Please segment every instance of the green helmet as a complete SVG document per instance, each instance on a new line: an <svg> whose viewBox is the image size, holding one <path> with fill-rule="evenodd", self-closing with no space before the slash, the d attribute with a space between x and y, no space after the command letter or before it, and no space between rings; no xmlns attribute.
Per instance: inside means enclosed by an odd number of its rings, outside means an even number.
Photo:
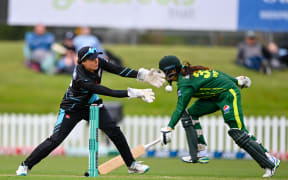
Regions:
<svg viewBox="0 0 288 180"><path fill-rule="evenodd" d="M172 55L167 55L169 56L164 56L159 62L159 69L160 69L164 72L166 73L167 72L173 69L176 69L177 74L180 70L182 66L181 62L180 61L177 57Z"/></svg>
<svg viewBox="0 0 288 180"><path fill-rule="evenodd" d="M168 56L164 56L159 62L159 69L160 69L165 73L166 79L171 86L173 78L173 77L177 76L177 73L179 73L181 69L182 65L180 62L180 60L175 56L170 55ZM176 71L173 71L174 70Z"/></svg>

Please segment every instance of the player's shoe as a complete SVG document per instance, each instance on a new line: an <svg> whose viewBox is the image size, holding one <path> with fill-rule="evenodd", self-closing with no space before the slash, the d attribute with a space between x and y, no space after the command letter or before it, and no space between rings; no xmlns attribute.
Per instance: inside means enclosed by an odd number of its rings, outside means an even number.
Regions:
<svg viewBox="0 0 288 180"><path fill-rule="evenodd" d="M263 176L264 178L268 177L272 177L275 173L277 168L278 168L280 164L280 160L277 158L273 156L269 156L270 162L271 160L274 164L275 165L273 169L266 168L265 170L265 174Z"/></svg>
<svg viewBox="0 0 288 180"><path fill-rule="evenodd" d="M204 164L209 162L209 159L208 154L206 150L202 150L197 153L198 161L200 163Z"/></svg>
<svg viewBox="0 0 288 180"><path fill-rule="evenodd" d="M192 162L194 161L192 160L191 156L184 156L186 157L183 157L180 159L184 162L189 163L196 163L198 162L199 163L204 164L209 162L209 158L207 156L205 157L199 157L197 162Z"/></svg>
<svg viewBox="0 0 288 180"><path fill-rule="evenodd" d="M16 170L16 175L19 176L27 176L29 171L28 165L27 167L23 162L22 162L18 168L17 172Z"/></svg>
<svg viewBox="0 0 288 180"><path fill-rule="evenodd" d="M198 163L194 161L193 161L191 157L192 156L185 156L181 158L182 161L188 163Z"/></svg>
<svg viewBox="0 0 288 180"><path fill-rule="evenodd" d="M202 157L198 159L198 162L202 164L205 164L209 162L209 158L206 156L207 157Z"/></svg>
<svg viewBox="0 0 288 180"><path fill-rule="evenodd" d="M200 151L197 153L198 161L196 162L193 162L193 161L191 157L192 156L186 156L181 158L182 161L188 163L197 163L197 162L202 164L208 163L209 162L209 158L206 150L201 150L203 151Z"/></svg>
<svg viewBox="0 0 288 180"><path fill-rule="evenodd" d="M128 167L128 173L133 174L133 173L137 173L142 174L148 172L150 168L148 165L142 164L141 165L142 161L135 161L130 165L132 166Z"/></svg>

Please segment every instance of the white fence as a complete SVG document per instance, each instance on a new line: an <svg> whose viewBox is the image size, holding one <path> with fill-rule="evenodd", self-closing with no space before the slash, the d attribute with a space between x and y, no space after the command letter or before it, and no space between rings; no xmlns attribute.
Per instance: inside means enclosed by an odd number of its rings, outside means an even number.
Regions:
<svg viewBox="0 0 288 180"><path fill-rule="evenodd" d="M40 115L6 114L0 114L0 154L25 154L31 152L31 150L52 133L57 117L55 114ZM257 137L264 145L268 149L282 159L287 159L288 149L288 120L284 117L252 117L244 117L248 131ZM124 132L131 147L134 147L140 144L145 144L157 138L160 134L160 128L168 125L169 117L147 116L125 116L120 126ZM208 143L208 152L239 152L238 147L227 134L228 127L224 125L223 117L204 117L200 120L204 133L206 139ZM88 126L85 121L81 121L74 129L57 151L54 151L54 154L63 154L71 152L75 153L80 152L88 153ZM164 147L159 144L154 147L155 150L162 151L187 151L186 135L182 126L180 121L173 132L172 144ZM104 145L105 138L101 133L100 144Z"/></svg>

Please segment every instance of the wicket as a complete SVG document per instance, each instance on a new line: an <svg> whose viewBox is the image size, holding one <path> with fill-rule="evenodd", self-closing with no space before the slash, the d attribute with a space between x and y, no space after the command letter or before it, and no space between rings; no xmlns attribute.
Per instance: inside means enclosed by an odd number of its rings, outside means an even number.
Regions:
<svg viewBox="0 0 288 180"><path fill-rule="evenodd" d="M99 119L99 109L103 105L93 104L90 107L90 118L89 137L89 168L88 173L89 171L89 177L98 177L98 137Z"/></svg>

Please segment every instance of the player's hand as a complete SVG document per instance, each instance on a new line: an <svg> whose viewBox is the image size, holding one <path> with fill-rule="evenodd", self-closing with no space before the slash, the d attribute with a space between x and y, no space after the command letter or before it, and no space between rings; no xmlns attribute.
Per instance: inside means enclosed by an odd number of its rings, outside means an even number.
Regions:
<svg viewBox="0 0 288 180"><path fill-rule="evenodd" d="M242 88L246 88L250 87L252 82L251 81L249 77L245 76L239 76L235 78L238 80L238 85L242 90Z"/></svg>
<svg viewBox="0 0 288 180"><path fill-rule="evenodd" d="M169 127L163 127L165 128L161 128L161 143L164 145L169 144L167 143L171 142L172 136L172 129Z"/></svg>
<svg viewBox="0 0 288 180"><path fill-rule="evenodd" d="M129 98L140 98L144 101L150 103L152 103L155 99L155 95L153 91L151 90L153 89L139 89L129 88L127 89Z"/></svg>
<svg viewBox="0 0 288 180"><path fill-rule="evenodd" d="M145 68L141 68L138 70L137 79L137 80L147 82L152 85L158 88L162 86L165 81L165 75L162 71L158 70L152 68L151 70L143 69Z"/></svg>

